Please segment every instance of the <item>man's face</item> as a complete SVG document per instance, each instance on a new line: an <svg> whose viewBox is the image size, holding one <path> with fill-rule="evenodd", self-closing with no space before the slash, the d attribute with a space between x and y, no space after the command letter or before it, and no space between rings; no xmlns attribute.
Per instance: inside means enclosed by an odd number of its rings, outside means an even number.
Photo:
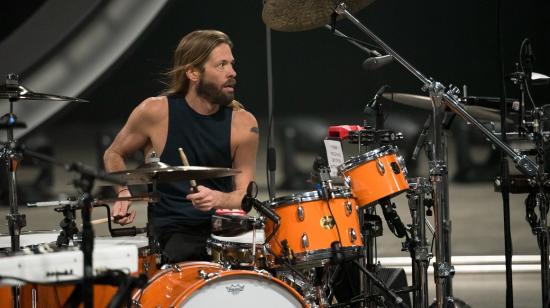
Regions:
<svg viewBox="0 0 550 308"><path fill-rule="evenodd" d="M236 84L236 73L233 67L234 59L229 45L225 44L221 44L213 49L208 59L204 65L197 87L197 94L214 104L227 105L234 99L234 88Z"/></svg>

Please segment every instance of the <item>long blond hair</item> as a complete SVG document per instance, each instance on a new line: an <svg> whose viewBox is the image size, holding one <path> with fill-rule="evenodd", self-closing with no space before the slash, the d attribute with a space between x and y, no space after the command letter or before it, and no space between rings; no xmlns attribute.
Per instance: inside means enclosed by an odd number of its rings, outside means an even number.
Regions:
<svg viewBox="0 0 550 308"><path fill-rule="evenodd" d="M228 36L223 32L216 30L196 30L184 36L179 43L174 53L174 63L173 67L167 74L170 80L166 89L164 90L163 95L172 95L185 96L189 88L190 81L187 77L186 72L189 68L195 68L200 70L204 70L204 66L213 49L223 43L227 44L232 48L233 44ZM242 104L234 100L228 105L235 110L243 108Z"/></svg>

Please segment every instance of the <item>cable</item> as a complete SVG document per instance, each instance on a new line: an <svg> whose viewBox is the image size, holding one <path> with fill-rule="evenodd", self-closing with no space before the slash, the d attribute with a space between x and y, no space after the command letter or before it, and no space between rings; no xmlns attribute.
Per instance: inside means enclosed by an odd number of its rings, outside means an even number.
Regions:
<svg viewBox="0 0 550 308"><path fill-rule="evenodd" d="M365 42L355 38L347 36L344 36L337 33L334 33L335 36L346 40L355 42L364 46L367 46L373 48L380 48L379 46Z"/></svg>
<svg viewBox="0 0 550 308"><path fill-rule="evenodd" d="M338 240L342 248L342 241L340 232L338 224L331 208L331 206L329 200L331 199L325 199L325 203L326 202L331 216L333 217L334 221L334 222L338 236Z"/></svg>
<svg viewBox="0 0 550 308"><path fill-rule="evenodd" d="M524 74L526 73L524 68L523 61L523 55L526 43L529 42L529 38L525 38L522 42L520 46L519 53L519 62L521 70ZM530 102L531 102L533 109L537 108L532 97L529 86L529 80L531 80L531 76L525 76L524 80L524 85Z"/></svg>

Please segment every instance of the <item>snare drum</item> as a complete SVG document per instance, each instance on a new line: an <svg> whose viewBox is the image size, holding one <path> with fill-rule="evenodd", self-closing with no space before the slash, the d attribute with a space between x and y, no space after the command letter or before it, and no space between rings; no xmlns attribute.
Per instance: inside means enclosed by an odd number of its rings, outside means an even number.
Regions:
<svg viewBox="0 0 550 308"><path fill-rule="evenodd" d="M291 257L297 267L304 267L321 266L327 263L332 258L332 242L340 242L341 252L347 256L355 257L360 255L363 245L357 212L356 201L347 189L334 192L334 198L322 199L318 192L314 191L277 198L270 203L270 207L281 217L279 228L269 241L273 253L278 257ZM266 221L265 233L268 238L273 231L274 225L270 220Z"/></svg>
<svg viewBox="0 0 550 308"><path fill-rule="evenodd" d="M22 231L19 238L21 251L25 253L33 253L32 250L38 250L40 245L43 245L53 243L54 246L60 231ZM32 297L37 290L30 285L24 285L20 287L20 295L22 307L32 307ZM0 287L0 307L11 307L13 303L12 300L13 299L12 295L11 286ZM0 237L0 263L1 261L1 257L7 257L8 253L11 252L11 237L7 234L2 234Z"/></svg>
<svg viewBox="0 0 550 308"><path fill-rule="evenodd" d="M74 290L74 285L68 284L61 284L52 285L42 284L28 284L21 286L21 307L60 307L64 305ZM145 273L148 277L152 277L157 271L155 255L151 254L148 248L148 239L143 236L138 236L134 237L119 237L115 238L107 237L95 237L94 247L103 246L113 247L117 245L136 245L138 248L138 273ZM21 245L25 244L22 251L30 251L30 253L34 253L35 248L55 241L59 233L38 231L24 233L21 237ZM116 287L104 285L96 285L94 288L94 307L106 307L117 290ZM0 294L2 297L0 300L0 307L12 305L11 286L0 287ZM9 247L9 236L1 236L0 241L2 245L7 242Z"/></svg>
<svg viewBox="0 0 550 308"><path fill-rule="evenodd" d="M406 177L406 169L403 158L399 155L396 147L390 146L382 146L382 147L358 156L353 157L338 167L339 171L349 183L352 191L357 200L358 205L362 207L371 205L383 198L390 198L408 189L408 183Z"/></svg>
<svg viewBox="0 0 550 308"><path fill-rule="evenodd" d="M211 237L206 241L207 253L212 257L212 261L234 268L245 267L251 267L257 265L260 258L264 257L263 246L265 241L263 227L259 223L257 217L245 216L223 215L212 215L212 232Z"/></svg>
<svg viewBox="0 0 550 308"><path fill-rule="evenodd" d="M256 230L255 248L254 245L254 231L249 231L241 235L232 237L224 237L211 235L211 238L207 239L207 252L212 257L212 261L220 263L226 266L237 267L250 267L256 265L258 259L264 256L263 250L264 240L264 230Z"/></svg>
<svg viewBox="0 0 550 308"><path fill-rule="evenodd" d="M22 231L19 238L21 250L27 250L32 248L38 245L45 244L49 244L53 242L54 246L60 231L50 230L45 231ZM6 234L0 234L0 251L11 250L11 239L10 235Z"/></svg>
<svg viewBox="0 0 550 308"><path fill-rule="evenodd" d="M150 281L146 288L135 293L133 299L136 306L143 307L226 307L254 308L264 305L271 307L304 307L306 304L300 294L278 279L263 271L235 270L227 270L218 264L206 262L183 262L172 266L159 272Z"/></svg>

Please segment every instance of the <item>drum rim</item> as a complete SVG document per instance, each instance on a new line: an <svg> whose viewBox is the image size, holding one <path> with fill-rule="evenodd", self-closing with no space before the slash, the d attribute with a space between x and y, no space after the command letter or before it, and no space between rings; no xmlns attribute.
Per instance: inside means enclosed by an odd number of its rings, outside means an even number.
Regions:
<svg viewBox="0 0 550 308"><path fill-rule="evenodd" d="M145 286L135 291L132 296L132 300L140 304L143 293L149 286L157 281L162 277L167 274L175 272L179 272L181 268L187 267L212 268L222 270L223 266L219 263L204 261L184 261L179 263L167 264L171 266L170 267L162 269L158 271L151 277L150 277ZM175 268L177 265L178 269Z"/></svg>
<svg viewBox="0 0 550 308"><path fill-rule="evenodd" d="M225 241L219 240L215 238L210 237L206 239L206 243L207 247L210 244L217 247L220 247L220 245L226 245L223 247L226 247L243 246L238 249L245 248L251 249L252 248L254 244L252 243L243 243L237 242ZM264 245L265 245L265 241L264 243L256 243L255 246L260 247Z"/></svg>
<svg viewBox="0 0 550 308"><path fill-rule="evenodd" d="M388 145L384 145L384 146L356 156L352 157L341 165L337 167L339 175L351 170L359 166L363 163L382 157L389 154L397 154L398 150L398 146Z"/></svg>
<svg viewBox="0 0 550 308"><path fill-rule="evenodd" d="M321 249L317 250L307 251L306 252L294 254L294 261L292 266L297 268L317 266L323 266L329 262L332 256L332 249ZM341 252L345 255L350 256L362 254L366 248L362 245L357 245L355 246L349 246L341 248ZM280 265L284 267L284 264Z"/></svg>
<svg viewBox="0 0 550 308"><path fill-rule="evenodd" d="M30 235L37 234L47 234L54 233L58 234L63 230L56 229L52 229L50 230L23 230L20 232L20 236ZM8 237L11 235L8 233L0 233L0 237L6 236Z"/></svg>
<svg viewBox="0 0 550 308"><path fill-rule="evenodd" d="M293 205L293 204L306 202L315 201L323 199L318 191L314 190L315 191L309 191L301 193L297 193L277 198L267 204L271 208L276 208L288 205ZM353 194L350 189L345 188L334 192L334 198L329 199L349 198L353 198Z"/></svg>

